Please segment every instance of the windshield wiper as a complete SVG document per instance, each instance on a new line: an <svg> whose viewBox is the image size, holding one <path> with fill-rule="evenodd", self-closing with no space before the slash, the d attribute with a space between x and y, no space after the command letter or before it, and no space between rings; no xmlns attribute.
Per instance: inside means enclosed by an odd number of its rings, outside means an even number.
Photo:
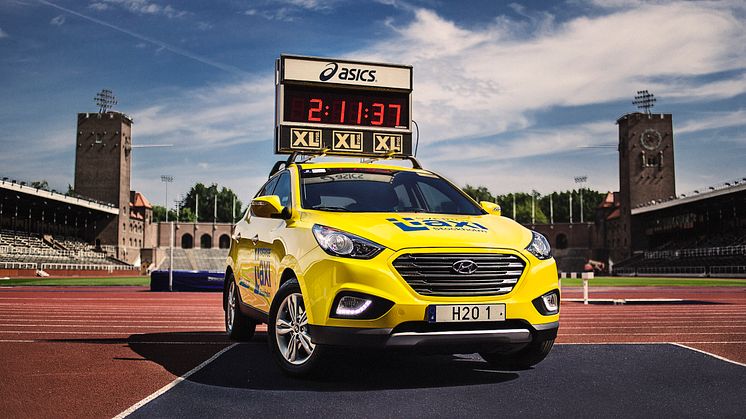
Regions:
<svg viewBox="0 0 746 419"><path fill-rule="evenodd" d="M344 207L334 206L314 206L310 208L312 209L330 211L332 211L349 212L350 210Z"/></svg>

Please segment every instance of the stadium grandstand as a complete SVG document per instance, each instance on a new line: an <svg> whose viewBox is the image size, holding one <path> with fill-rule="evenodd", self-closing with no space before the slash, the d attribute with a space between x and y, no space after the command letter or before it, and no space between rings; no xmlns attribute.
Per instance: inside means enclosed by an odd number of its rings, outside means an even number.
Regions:
<svg viewBox="0 0 746 419"><path fill-rule="evenodd" d="M31 187L25 183L5 178L0 183L0 276L69 275L130 275L138 273L137 267L116 258L114 249L97 241L97 233L117 215L119 210L110 204Z"/></svg>
<svg viewBox="0 0 746 419"><path fill-rule="evenodd" d="M744 277L746 273L746 178L702 189L670 199L661 200L639 205L632 209L632 234L635 247L633 257L615 264L614 272L620 275L691 276Z"/></svg>
<svg viewBox="0 0 746 419"><path fill-rule="evenodd" d="M619 191L609 192L597 208L594 221L590 223L531 225L549 239L560 271L579 272L590 266L600 272L629 276L746 277L746 177L682 194L676 194L673 126L671 114L635 113L625 114L616 121L619 128Z"/></svg>

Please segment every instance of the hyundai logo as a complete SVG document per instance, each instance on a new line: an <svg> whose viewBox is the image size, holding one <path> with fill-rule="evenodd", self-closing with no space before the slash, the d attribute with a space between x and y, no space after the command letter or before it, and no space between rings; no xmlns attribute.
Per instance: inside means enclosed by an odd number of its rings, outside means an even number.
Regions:
<svg viewBox="0 0 746 419"><path fill-rule="evenodd" d="M460 260L453 263L452 268L456 273L467 275L473 273L477 270L478 266L474 261L470 260Z"/></svg>

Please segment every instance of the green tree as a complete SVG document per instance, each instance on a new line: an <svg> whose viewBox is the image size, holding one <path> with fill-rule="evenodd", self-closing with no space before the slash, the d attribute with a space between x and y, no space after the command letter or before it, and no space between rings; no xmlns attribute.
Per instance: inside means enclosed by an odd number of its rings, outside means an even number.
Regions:
<svg viewBox="0 0 746 419"><path fill-rule="evenodd" d="M216 183L206 187L203 183L197 183L191 188L182 202L181 207L181 211L180 218L189 219L189 221L208 222L216 221L218 222L231 223L240 216L243 205L239 198L231 189L224 187L220 188ZM198 214L194 214L195 208L197 204ZM215 219L215 211L217 203L217 216ZM235 214L233 214L234 202L235 199ZM194 216L198 215L198 219Z"/></svg>
<svg viewBox="0 0 746 419"><path fill-rule="evenodd" d="M530 224L532 221L532 195L527 193L513 193L509 194L496 196L498 204L502 207L502 214L507 217L512 218L518 222L524 224ZM548 218L545 214L540 205L540 195L535 191L533 205L533 218L536 224L548 223ZM513 204L515 198L515 214L513 214Z"/></svg>
<svg viewBox="0 0 746 419"><path fill-rule="evenodd" d="M165 215L166 211L165 207L157 205L153 205L153 222L164 222L166 219ZM176 210L170 210L168 216L169 221L176 221Z"/></svg>
<svg viewBox="0 0 746 419"><path fill-rule="evenodd" d="M485 201L494 202L494 197L485 186L474 187L468 184L463 188L464 192L478 202Z"/></svg>

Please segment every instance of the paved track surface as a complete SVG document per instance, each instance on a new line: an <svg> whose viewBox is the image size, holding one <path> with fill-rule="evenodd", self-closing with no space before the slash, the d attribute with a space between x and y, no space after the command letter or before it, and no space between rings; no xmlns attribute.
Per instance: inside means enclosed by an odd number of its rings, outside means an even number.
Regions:
<svg viewBox="0 0 746 419"><path fill-rule="evenodd" d="M559 345L540 366L529 371L509 372L492 369L476 355L414 357L410 355L358 357L340 362L322 381L294 380L280 374L269 359L265 346L258 344L236 346L184 382L140 409L131 416L136 418L217 417L384 417L388 418L485 417L742 417L746 407L743 391L746 386L745 368L673 345Z"/></svg>
<svg viewBox="0 0 746 419"><path fill-rule="evenodd" d="M680 404L682 416L723 416L746 411L743 400L731 400L732 391L743 392L744 367L664 342L676 342L746 364L746 288L676 288L592 288L591 298L684 298L689 304L623 305L587 305L563 302L560 334L557 345L548 359L532 370L514 373L492 370L476 356L416 357L401 355L341 359L338 371L319 383L282 378L268 356L263 333L250 343L233 347L197 373L137 411L135 415L182 415L178 404L189 398L187 417L230 413L238 402L249 404L242 413L261 411L274 416L286 413L277 409L285 403L288 411L340 416L346 406L366 406L382 416L458 416L477 413L487 414L486 405L510 405L515 413L652 416L657 405L673 408ZM112 417L177 378L230 345L221 332L223 325L219 294L151 293L142 288L63 288L18 287L0 290L0 399L1 417ZM579 298L581 289L563 289L563 297ZM626 345L600 345L612 342Z"/></svg>

